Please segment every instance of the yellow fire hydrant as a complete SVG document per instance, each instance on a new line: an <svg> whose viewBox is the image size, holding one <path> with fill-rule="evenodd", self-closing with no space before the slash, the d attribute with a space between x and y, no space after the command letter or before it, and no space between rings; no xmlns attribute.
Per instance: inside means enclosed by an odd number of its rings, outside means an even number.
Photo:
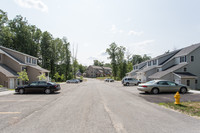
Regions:
<svg viewBox="0 0 200 133"><path fill-rule="evenodd" d="M174 96L175 100L174 104L179 105L180 103L180 95L178 91Z"/></svg>

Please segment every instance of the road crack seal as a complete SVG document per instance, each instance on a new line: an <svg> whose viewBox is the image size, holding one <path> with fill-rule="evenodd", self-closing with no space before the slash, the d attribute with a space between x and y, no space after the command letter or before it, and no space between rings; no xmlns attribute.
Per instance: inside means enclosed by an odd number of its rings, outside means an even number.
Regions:
<svg viewBox="0 0 200 133"><path fill-rule="evenodd" d="M107 112L113 127L117 133L127 133L127 132L123 125L118 119L116 115L110 110L103 99L102 95L100 94L102 100L101 101L101 102L103 105L106 112Z"/></svg>

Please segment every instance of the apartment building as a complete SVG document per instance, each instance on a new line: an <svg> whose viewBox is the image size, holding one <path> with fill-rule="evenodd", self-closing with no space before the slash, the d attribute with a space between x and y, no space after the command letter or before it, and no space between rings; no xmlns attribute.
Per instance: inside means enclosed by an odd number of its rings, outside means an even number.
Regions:
<svg viewBox="0 0 200 133"><path fill-rule="evenodd" d="M17 72L20 72L24 70L25 69L27 73L29 78L29 82L36 81L38 80L38 76L44 73L48 81L49 79L49 71L40 67L41 66L37 65L37 58L33 56L19 52L15 50L10 49L2 46L0 46L0 85L2 85L5 87L13 89L14 88L17 86L18 86L22 85L22 81L18 79L18 75Z"/></svg>

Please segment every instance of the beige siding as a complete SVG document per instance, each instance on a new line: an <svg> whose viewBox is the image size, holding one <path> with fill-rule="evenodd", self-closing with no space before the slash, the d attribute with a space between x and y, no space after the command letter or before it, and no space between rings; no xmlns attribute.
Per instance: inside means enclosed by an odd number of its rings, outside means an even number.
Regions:
<svg viewBox="0 0 200 133"><path fill-rule="evenodd" d="M39 77L42 73L37 69L31 67L27 67L27 72L29 79L29 83L34 81L38 81L39 80L38 75Z"/></svg>
<svg viewBox="0 0 200 133"><path fill-rule="evenodd" d="M20 64L19 66L19 63L18 63L9 57L5 55L2 57L4 58L3 63L4 64L11 68L12 69L17 72L21 72L22 69Z"/></svg>
<svg viewBox="0 0 200 133"><path fill-rule="evenodd" d="M4 87L8 87L8 79L4 74L0 72L0 85L3 85Z"/></svg>

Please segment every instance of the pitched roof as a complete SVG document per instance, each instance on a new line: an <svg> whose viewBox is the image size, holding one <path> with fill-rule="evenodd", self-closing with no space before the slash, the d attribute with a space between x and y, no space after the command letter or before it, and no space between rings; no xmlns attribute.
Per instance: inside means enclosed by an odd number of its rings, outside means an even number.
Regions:
<svg viewBox="0 0 200 133"><path fill-rule="evenodd" d="M29 65L29 67L31 67L43 72L51 72L48 70L43 68L38 65Z"/></svg>
<svg viewBox="0 0 200 133"><path fill-rule="evenodd" d="M179 51L181 50L175 50L167 53L165 53L163 54L158 56L151 59L149 60L153 60L158 59L171 54L174 53L178 52Z"/></svg>
<svg viewBox="0 0 200 133"><path fill-rule="evenodd" d="M102 67L98 66L89 66L95 69L102 69Z"/></svg>
<svg viewBox="0 0 200 133"><path fill-rule="evenodd" d="M96 66L91 66L93 65L89 66L95 69L102 69L111 70L111 68L110 67L106 67Z"/></svg>
<svg viewBox="0 0 200 133"><path fill-rule="evenodd" d="M3 49L8 50L22 55L28 56L33 58L38 59L38 58L24 53L17 51L9 48L3 47L5 46L0 46L0 50L1 49L5 50Z"/></svg>
<svg viewBox="0 0 200 133"><path fill-rule="evenodd" d="M103 69L111 70L111 68L109 67L103 67Z"/></svg>
<svg viewBox="0 0 200 133"><path fill-rule="evenodd" d="M192 45L191 45L182 49L181 50L181 51L177 53L174 57L178 57L187 55L199 47L200 47L200 43Z"/></svg>
<svg viewBox="0 0 200 133"><path fill-rule="evenodd" d="M154 74L148 77L152 79L157 79L161 78L166 75L170 73L175 71L176 70L181 68L187 65L189 63L184 63L186 62L182 63L181 63L170 68L164 71L161 71Z"/></svg>
<svg viewBox="0 0 200 133"><path fill-rule="evenodd" d="M6 54L5 53L4 51L0 49L0 53L2 54Z"/></svg>
<svg viewBox="0 0 200 133"><path fill-rule="evenodd" d="M147 67L139 71L140 72L146 72L151 70L157 67L158 66L149 66L151 67Z"/></svg>
<svg viewBox="0 0 200 133"><path fill-rule="evenodd" d="M140 70L138 69L134 70L131 70L133 71L126 73L128 74L135 73L133 72L138 72Z"/></svg>
<svg viewBox="0 0 200 133"><path fill-rule="evenodd" d="M2 73L7 77L18 77L18 76L17 72L16 72L10 68L5 65L1 64L0 65L0 72Z"/></svg>
<svg viewBox="0 0 200 133"><path fill-rule="evenodd" d="M0 45L0 53L4 54L13 60L21 65L26 65L19 60L17 59L16 58L5 51L1 49L2 45L1 47Z"/></svg>
<svg viewBox="0 0 200 133"><path fill-rule="evenodd" d="M174 72L174 74L182 78L197 78L197 76L188 72Z"/></svg>

